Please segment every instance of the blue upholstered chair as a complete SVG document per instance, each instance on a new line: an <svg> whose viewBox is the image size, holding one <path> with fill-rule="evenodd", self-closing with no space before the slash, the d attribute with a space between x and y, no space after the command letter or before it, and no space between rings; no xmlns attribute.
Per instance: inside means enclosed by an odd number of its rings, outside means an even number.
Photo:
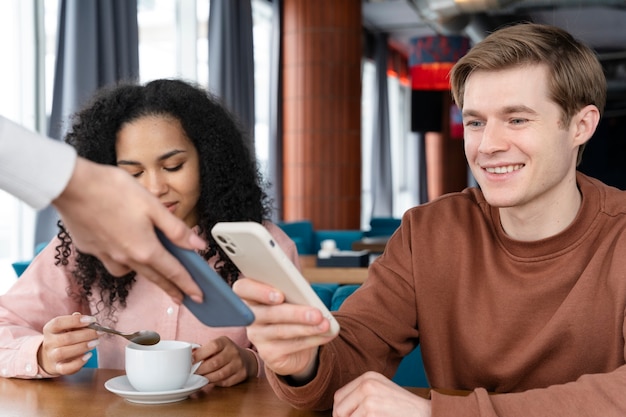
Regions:
<svg viewBox="0 0 626 417"><path fill-rule="evenodd" d="M333 302L333 298L336 291L340 286L338 283L312 283L311 285L313 289L318 296L330 311Z"/></svg>
<svg viewBox="0 0 626 417"><path fill-rule="evenodd" d="M295 243L299 254L304 255L315 255L320 248L322 240L331 239L336 241L338 250L351 250L352 242L359 240L364 236L364 232L357 230L345 230L341 229L335 230L314 230L311 220L299 220L301 221L283 222L277 222L277 224Z"/></svg>
<svg viewBox="0 0 626 417"><path fill-rule="evenodd" d="M284 222L277 222L277 225L293 240L296 245L298 253L306 255L314 254L318 251L314 246L315 241L313 225L311 221L307 220L300 220L302 221Z"/></svg>
<svg viewBox="0 0 626 417"><path fill-rule="evenodd" d="M332 301L330 307L331 311L335 311L339 309L341 305L345 300L347 298L355 291L359 288L360 284L347 284L339 286L333 295Z"/></svg>
<svg viewBox="0 0 626 417"><path fill-rule="evenodd" d="M12 263L12 266L18 278L19 278L29 265L31 263L32 259L28 259L30 260L21 261L17 261ZM48 242L42 242L44 243L39 243L35 248L35 256L38 254L47 246Z"/></svg>
<svg viewBox="0 0 626 417"><path fill-rule="evenodd" d="M322 241L329 239L335 241L338 249L344 251L352 250L352 243L363 238L364 232L360 230L345 230L319 230L314 232L314 246L316 251L320 249Z"/></svg>
<svg viewBox="0 0 626 417"><path fill-rule="evenodd" d="M12 266L15 272L18 279L21 275L26 269L31 262L31 260L26 260L28 261L17 261L12 263Z"/></svg>
<svg viewBox="0 0 626 417"><path fill-rule="evenodd" d="M391 236L396 230L400 226L401 220L400 218L386 217L373 217L370 221L370 230L365 232L366 237L385 236Z"/></svg>

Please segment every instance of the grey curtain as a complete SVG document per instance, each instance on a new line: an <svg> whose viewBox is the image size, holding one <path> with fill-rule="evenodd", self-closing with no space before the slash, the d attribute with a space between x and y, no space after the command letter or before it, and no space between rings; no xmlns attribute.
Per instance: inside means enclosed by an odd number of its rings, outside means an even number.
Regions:
<svg viewBox="0 0 626 417"><path fill-rule="evenodd" d="M272 220L276 222L282 219L282 202L283 198L282 187L283 167L282 163L283 157L282 106L283 108L282 89L282 53L281 44L282 22L282 0L273 0L272 7L273 11L272 18L271 57L270 64L270 104L269 127L269 149L268 176L267 180L272 184L269 194L274 202L275 207Z"/></svg>
<svg viewBox="0 0 626 417"><path fill-rule="evenodd" d="M254 90L254 62L253 55L252 14L251 0L211 0L210 4L208 28L209 60L209 90L221 98L226 107L237 117L248 134L250 140L249 146L254 156L254 129L255 123Z"/></svg>
<svg viewBox="0 0 626 417"><path fill-rule="evenodd" d="M388 45L387 47L388 34L380 33L375 35L374 49L376 69L376 83L375 112L377 116L374 121L372 149L371 173L372 213L371 217L391 217L393 213L393 197L390 125L388 95L387 70Z"/></svg>
<svg viewBox="0 0 626 417"><path fill-rule="evenodd" d="M80 108L85 102L98 88L122 80L136 81L139 77L137 0L61 0L59 8L58 40L53 92L52 110L48 132L49 137L61 140L65 133L69 116ZM56 223L59 216L51 206L38 213L35 234L35 244L46 243L57 233Z"/></svg>

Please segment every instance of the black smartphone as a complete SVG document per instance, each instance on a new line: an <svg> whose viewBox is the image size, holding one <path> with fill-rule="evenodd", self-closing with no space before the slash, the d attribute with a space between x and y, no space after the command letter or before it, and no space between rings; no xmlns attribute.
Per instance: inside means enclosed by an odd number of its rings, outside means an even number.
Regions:
<svg viewBox="0 0 626 417"><path fill-rule="evenodd" d="M194 251L175 246L160 230L155 229L157 236L165 248L184 266L203 292L203 303L197 303L188 296L184 296L183 303L201 322L208 326L216 327L239 326L246 326L254 322L254 315L247 305L233 292L231 288L216 271L212 269L204 259Z"/></svg>

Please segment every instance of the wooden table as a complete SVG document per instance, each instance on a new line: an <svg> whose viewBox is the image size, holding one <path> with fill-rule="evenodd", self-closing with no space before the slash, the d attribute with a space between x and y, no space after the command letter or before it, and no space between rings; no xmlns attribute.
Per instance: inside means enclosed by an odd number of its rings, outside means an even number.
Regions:
<svg viewBox="0 0 626 417"><path fill-rule="evenodd" d="M239 416L298 417L314 417L331 416L331 412L318 412L295 409L275 396L266 379L254 379L230 388L207 387L185 400L169 404L149 405L131 403L104 388L104 382L125 372L118 370L84 368L76 374L52 379L36 380L25 380L0 378L0 417L111 417L115 416L152 417L167 416L186 417L208 416L231 417ZM429 389L411 388L412 392L427 398Z"/></svg>
<svg viewBox="0 0 626 417"><path fill-rule="evenodd" d="M379 237L365 237L360 240L356 241L352 243L352 250L358 251L363 250L367 250L371 253L380 253L384 252L385 247L390 237L391 236L381 236Z"/></svg>
<svg viewBox="0 0 626 417"><path fill-rule="evenodd" d="M365 280L367 278L368 268L364 267L316 267L316 255L301 255L300 259L303 276L311 283L328 283L351 284L362 284Z"/></svg>

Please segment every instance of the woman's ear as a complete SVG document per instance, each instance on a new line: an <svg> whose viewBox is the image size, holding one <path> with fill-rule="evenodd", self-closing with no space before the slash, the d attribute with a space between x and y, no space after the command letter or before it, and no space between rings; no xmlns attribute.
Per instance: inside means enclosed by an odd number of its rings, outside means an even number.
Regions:
<svg viewBox="0 0 626 417"><path fill-rule="evenodd" d="M572 121L575 125L574 140L574 145L578 146L587 142L593 135L599 123L600 117L600 113L598 109L595 105L587 105L580 110L574 117Z"/></svg>

